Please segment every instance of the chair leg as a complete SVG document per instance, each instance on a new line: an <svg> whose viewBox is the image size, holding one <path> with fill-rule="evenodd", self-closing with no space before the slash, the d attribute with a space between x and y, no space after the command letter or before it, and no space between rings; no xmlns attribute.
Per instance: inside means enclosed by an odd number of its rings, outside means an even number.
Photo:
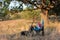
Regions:
<svg viewBox="0 0 60 40"><path fill-rule="evenodd" d="M42 31L42 36L44 36L44 31Z"/></svg>
<svg viewBox="0 0 60 40"><path fill-rule="evenodd" d="M42 36L44 36L44 27L42 27Z"/></svg>

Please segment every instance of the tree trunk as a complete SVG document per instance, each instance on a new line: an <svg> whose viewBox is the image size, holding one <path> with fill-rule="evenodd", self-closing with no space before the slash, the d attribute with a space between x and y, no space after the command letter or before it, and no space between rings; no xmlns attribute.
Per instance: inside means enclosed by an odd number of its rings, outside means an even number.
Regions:
<svg viewBox="0 0 60 40"><path fill-rule="evenodd" d="M42 10L41 17L41 19L44 19L44 26L48 26L49 22L48 17L48 10Z"/></svg>

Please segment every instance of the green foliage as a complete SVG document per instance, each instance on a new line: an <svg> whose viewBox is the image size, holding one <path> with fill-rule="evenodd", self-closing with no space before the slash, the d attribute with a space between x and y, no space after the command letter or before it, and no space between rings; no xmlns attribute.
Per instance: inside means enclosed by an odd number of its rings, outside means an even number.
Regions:
<svg viewBox="0 0 60 40"><path fill-rule="evenodd" d="M9 19L11 20L16 19L20 19L21 18L20 14L14 14L9 16L11 17Z"/></svg>
<svg viewBox="0 0 60 40"><path fill-rule="evenodd" d="M47 6L50 2L49 0L46 0L46 1Z"/></svg>
<svg viewBox="0 0 60 40"><path fill-rule="evenodd" d="M1 9L0 10L0 18L1 16L0 20L1 19L5 20L6 15L8 17L7 15L9 14L9 11L7 7L9 6L5 6Z"/></svg>
<svg viewBox="0 0 60 40"><path fill-rule="evenodd" d="M56 1L53 8L49 10L49 15L55 14L59 16L60 16L60 0L56 0Z"/></svg>
<svg viewBox="0 0 60 40"><path fill-rule="evenodd" d="M22 11L21 14L21 18L30 19L35 19L40 20L40 10L32 10L28 11Z"/></svg>
<svg viewBox="0 0 60 40"><path fill-rule="evenodd" d="M24 10L21 12L20 11L22 10L19 10L19 8L12 9L14 10L10 12L12 13L11 15L9 11L7 8L9 6L5 6L1 9L0 10L0 17L4 17L5 18L6 17L8 19L13 19L22 18L29 19L33 19L40 20L40 12L42 11L38 10L33 10L32 11L33 7L34 6L28 7L26 11ZM59 7L60 4L60 0L56 0L59 2L55 3L56 4L54 8L50 10L49 9L49 14L56 12L54 13L58 13L60 16L59 12L60 14L60 5ZM46 0L46 4L49 5L50 1L48 0ZM11 0L5 0L5 2L7 2L9 4ZM15 14L17 12L20 12L19 14ZM35 5L33 4L31 3L31 5ZM46 8L49 6L45 7ZM17 0L19 1L21 0ZM45 4L45 3L44 2L44 4ZM36 4L36 6L37 6L37 5ZM43 9L43 8L42 7L42 9ZM54 12L53 12L53 11L54 11ZM13 13L14 13L14 14L13 14Z"/></svg>
<svg viewBox="0 0 60 40"><path fill-rule="evenodd" d="M3 0L9 4L11 0Z"/></svg>

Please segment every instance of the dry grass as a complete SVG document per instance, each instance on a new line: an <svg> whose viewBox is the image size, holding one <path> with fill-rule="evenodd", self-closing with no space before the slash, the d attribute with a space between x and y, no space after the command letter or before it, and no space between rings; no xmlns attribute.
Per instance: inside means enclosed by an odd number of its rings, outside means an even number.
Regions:
<svg viewBox="0 0 60 40"><path fill-rule="evenodd" d="M3 21L0 22L0 34L5 33L10 34L22 31L23 30L28 30L30 25L32 24L28 22L32 22L32 20L19 19L17 20L15 20ZM56 27L60 32L60 23L58 22L54 22L56 23L49 22L49 25L46 19L44 26L45 24L45 27Z"/></svg>
<svg viewBox="0 0 60 40"><path fill-rule="evenodd" d="M32 24L30 23L28 22L32 22L32 20L19 19L15 20L3 21L0 22L0 40L60 40L60 23L56 21L55 23L49 22L49 25L48 22L44 16L45 20L45 25L44 23L45 27L45 36L38 36L40 35L32 37L21 36L20 33L20 32L24 30L28 30L30 25Z"/></svg>
<svg viewBox="0 0 60 40"><path fill-rule="evenodd" d="M27 24L28 20L27 21L23 19L21 20L19 19L17 20L6 21L0 22L0 34L5 33L10 34L19 32L23 30L27 30L27 29L29 26L28 22Z"/></svg>
<svg viewBox="0 0 60 40"><path fill-rule="evenodd" d="M32 36L34 37L30 36L23 36L19 34L21 33L10 34L12 35L6 34L0 35L0 40L60 40L60 35L57 31L55 27L47 27L45 30L45 36L41 36L41 33L40 35Z"/></svg>

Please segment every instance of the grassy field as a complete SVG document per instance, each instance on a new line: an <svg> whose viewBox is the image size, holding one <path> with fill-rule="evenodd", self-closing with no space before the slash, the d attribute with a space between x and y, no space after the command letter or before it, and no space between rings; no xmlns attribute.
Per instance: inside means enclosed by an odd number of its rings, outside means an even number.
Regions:
<svg viewBox="0 0 60 40"><path fill-rule="evenodd" d="M11 20L7 21L0 22L0 40L60 40L60 31L59 33L60 29L60 26L59 28L60 24L60 23L57 22L53 23L49 22L49 24L46 28L45 26L45 36L38 35L36 36L30 37L32 36L22 36L21 37L20 32L24 30L28 30L30 25L29 20L25 21L27 20L21 19L23 20L17 19L19 20L13 20L9 21ZM57 23L58 23L58 24L57 25Z"/></svg>
<svg viewBox="0 0 60 40"><path fill-rule="evenodd" d="M28 22L32 22L32 20L29 20L19 19L17 20L5 21L1 21L0 24L0 34L5 33L10 34L17 33L24 30L28 30L30 25L32 24ZM49 24L47 25L48 24L44 24L48 26L45 26L45 28L48 27L56 27L56 29L60 30L60 23L56 22L55 23L49 22Z"/></svg>
<svg viewBox="0 0 60 40"><path fill-rule="evenodd" d="M32 24L29 22L32 22L32 20L19 19L15 20L11 20L5 21L0 21L0 40L60 40L60 23L56 21L57 22L53 23L49 21L49 24L47 19L44 24L45 28L45 36L39 36L39 35L32 37L21 36L20 33L22 31L26 30L26 31L30 28L28 27Z"/></svg>

